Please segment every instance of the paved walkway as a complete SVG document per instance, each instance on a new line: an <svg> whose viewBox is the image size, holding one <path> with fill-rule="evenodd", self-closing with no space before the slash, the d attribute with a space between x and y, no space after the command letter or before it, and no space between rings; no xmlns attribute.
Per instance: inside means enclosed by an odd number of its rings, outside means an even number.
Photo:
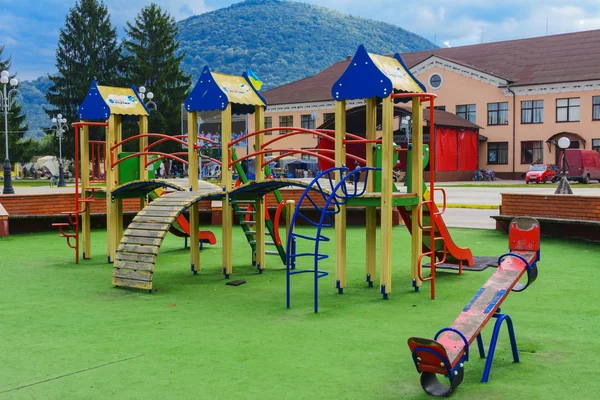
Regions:
<svg viewBox="0 0 600 400"><path fill-rule="evenodd" d="M501 205L501 193L508 193L553 194L556 189L556 184L547 184L531 185L527 187L510 188L504 187L476 187L479 182L443 182L444 188L447 195L447 203L451 205L471 205L475 207L478 205L497 206ZM448 208L443 216L449 227L456 227L490 229L495 229L495 221L489 217L498 214L498 210L494 209ZM15 187L16 194L66 193L74 193L74 185L63 188L45 186L33 187ZM587 188L583 185L572 184L573 194L600 196L600 188ZM521 184L523 181L495 181L493 182L482 182L479 184ZM187 179L171 180L177 184L184 187L188 185ZM455 187L456 184L474 183L475 187ZM442 203L441 195L436 191L436 203ZM400 191L406 191L404 187L399 185ZM0 202L3 197L0 193ZM303 179L309 181L310 179Z"/></svg>

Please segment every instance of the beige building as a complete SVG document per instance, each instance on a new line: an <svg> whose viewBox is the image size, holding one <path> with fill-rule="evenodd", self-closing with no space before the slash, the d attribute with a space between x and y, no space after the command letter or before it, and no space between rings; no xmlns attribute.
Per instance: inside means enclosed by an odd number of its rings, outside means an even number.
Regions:
<svg viewBox="0 0 600 400"><path fill-rule="evenodd" d="M402 58L413 73L431 92L438 95L436 106L469 120L482 127L481 133L488 139L480 142L479 157L479 169L492 169L501 177L519 177L533 162L556 163L556 153L552 141L564 135L571 139L572 147L600 150L600 30L516 40L401 54ZM319 126L334 113L334 104L330 91L333 84L348 66L349 58L335 64L315 75L262 93L269 103L265 116L265 125L271 127L299 126L309 128ZM273 147L310 148L316 146L316 137L302 135L283 140ZM253 126L252 116L248 126Z"/></svg>

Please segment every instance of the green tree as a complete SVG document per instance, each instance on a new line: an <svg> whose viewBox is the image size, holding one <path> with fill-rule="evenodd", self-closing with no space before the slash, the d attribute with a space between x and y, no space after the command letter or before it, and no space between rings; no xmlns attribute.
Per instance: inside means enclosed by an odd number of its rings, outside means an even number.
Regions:
<svg viewBox="0 0 600 400"><path fill-rule="evenodd" d="M99 85L115 85L119 83L118 63L120 59L120 51L116 29L111 23L107 7L102 1L94 0L79 0L70 10L66 18L65 25L60 31L56 59L58 74L49 77L52 83L46 94L47 101L53 108L45 110L50 119L60 112L70 123L78 121L77 112L78 106L83 102L92 80L96 79ZM63 137L63 157L73 157L74 148L73 144L74 138L72 128ZM102 129L91 130L92 139L104 139Z"/></svg>
<svg viewBox="0 0 600 400"><path fill-rule="evenodd" d="M124 51L122 64L126 69L122 72L128 82L138 85L143 85L154 94L154 101L158 108L150 113L149 128L151 132L181 135L180 122L181 106L191 85L191 77L184 73L181 67L181 61L185 56L185 52L176 56L179 49L179 43L177 39L178 29L174 18L156 4L152 4L143 8L132 23L128 22L125 30L126 36L123 42ZM174 143L163 147L165 151L171 151L180 146Z"/></svg>
<svg viewBox="0 0 600 400"><path fill-rule="evenodd" d="M9 156L12 163L19 162L30 162L32 155L32 150L35 146L35 142L30 139L24 139L25 134L29 128L26 123L26 116L23 112L19 96L11 96L10 98L13 100L9 110L8 119L8 138ZM4 161L5 153L5 147L4 112L0 114L1 123L0 156ZM0 71L6 70L10 71L11 63L11 58L3 59L4 45L0 46ZM12 87L7 85L7 94ZM0 90L4 90L4 85L0 85ZM14 75L9 78L14 78Z"/></svg>

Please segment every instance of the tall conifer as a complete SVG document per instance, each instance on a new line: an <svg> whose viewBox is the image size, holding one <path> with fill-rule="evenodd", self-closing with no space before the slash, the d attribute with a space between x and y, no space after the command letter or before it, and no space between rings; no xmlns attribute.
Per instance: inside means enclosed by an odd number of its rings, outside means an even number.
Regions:
<svg viewBox="0 0 600 400"><path fill-rule="evenodd" d="M119 82L118 65L120 54L116 29L111 23L107 7L102 1L94 0L79 0L70 10L66 18L65 25L60 31L58 46L56 56L56 65L59 73L49 77L53 84L47 91L46 96L49 103L53 108L46 111L50 118L60 113L71 123L78 120L77 113L78 106L83 102L89 88L91 81L95 78L100 85L117 85ZM63 138L63 153L65 157L72 157L74 149L72 129ZM103 135L98 132L91 136Z"/></svg>
<svg viewBox="0 0 600 400"><path fill-rule="evenodd" d="M127 82L135 84L139 86L143 85L150 91L154 93L154 101L157 105L157 110L151 112L149 124L151 132L164 133L172 135L177 135L181 134L180 124L181 106L191 85L191 77L184 73L181 67L181 61L186 54L177 54L179 43L177 39L178 29L174 18L156 4L152 3L142 9L133 22L128 22L125 30L126 36L123 42L124 52L124 69L123 74Z"/></svg>

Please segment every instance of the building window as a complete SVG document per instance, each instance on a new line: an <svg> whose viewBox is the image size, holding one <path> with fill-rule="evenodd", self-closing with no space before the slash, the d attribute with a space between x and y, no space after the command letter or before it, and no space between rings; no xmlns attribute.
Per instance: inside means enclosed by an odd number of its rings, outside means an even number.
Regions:
<svg viewBox="0 0 600 400"><path fill-rule="evenodd" d="M434 106L434 110L446 111L446 106Z"/></svg>
<svg viewBox="0 0 600 400"><path fill-rule="evenodd" d="M301 128L306 129L315 129L316 120L312 119L312 115L308 114L310 115L301 115Z"/></svg>
<svg viewBox="0 0 600 400"><path fill-rule="evenodd" d="M533 101L521 101L521 124L532 124L543 123L544 100L535 100Z"/></svg>
<svg viewBox="0 0 600 400"><path fill-rule="evenodd" d="M532 164L543 163L543 141L521 141L521 164Z"/></svg>
<svg viewBox="0 0 600 400"><path fill-rule="evenodd" d="M293 125L293 116L280 116L279 119L279 127L292 127ZM289 131L280 131L281 134L289 133L291 131L287 130Z"/></svg>
<svg viewBox="0 0 600 400"><path fill-rule="evenodd" d="M595 120L600 120L600 96L593 96L592 101L593 99L592 119Z"/></svg>
<svg viewBox="0 0 600 400"><path fill-rule="evenodd" d="M326 123L329 121L334 119L335 117L335 113L324 113L323 116L323 122Z"/></svg>
<svg viewBox="0 0 600 400"><path fill-rule="evenodd" d="M304 160L317 160L317 157L313 156L314 155L305 154L301 154L301 159ZM310 151L314 151L316 149L312 148L302 148L302 150Z"/></svg>
<svg viewBox="0 0 600 400"><path fill-rule="evenodd" d="M508 102L501 102L499 103L488 103L488 125L508 125Z"/></svg>
<svg viewBox="0 0 600 400"><path fill-rule="evenodd" d="M600 153L600 139L592 139L592 150L595 150Z"/></svg>
<svg viewBox="0 0 600 400"><path fill-rule="evenodd" d="M563 99L556 99L556 122L575 122L580 121L580 98L567 98Z"/></svg>
<svg viewBox="0 0 600 400"><path fill-rule="evenodd" d="M508 142L488 142L488 155L487 160L488 160L487 164L508 164Z"/></svg>
<svg viewBox="0 0 600 400"><path fill-rule="evenodd" d="M272 117L270 116L264 118L264 129L267 129L272 128ZM265 135L272 135L272 131L268 132L265 132Z"/></svg>
<svg viewBox="0 0 600 400"><path fill-rule="evenodd" d="M457 105L456 108L456 115L474 123L476 122L476 105L474 104L469 104L465 105Z"/></svg>
<svg viewBox="0 0 600 400"><path fill-rule="evenodd" d="M440 88L443 82L441 75L437 74L432 74L429 78L429 85L432 89L436 89Z"/></svg>

